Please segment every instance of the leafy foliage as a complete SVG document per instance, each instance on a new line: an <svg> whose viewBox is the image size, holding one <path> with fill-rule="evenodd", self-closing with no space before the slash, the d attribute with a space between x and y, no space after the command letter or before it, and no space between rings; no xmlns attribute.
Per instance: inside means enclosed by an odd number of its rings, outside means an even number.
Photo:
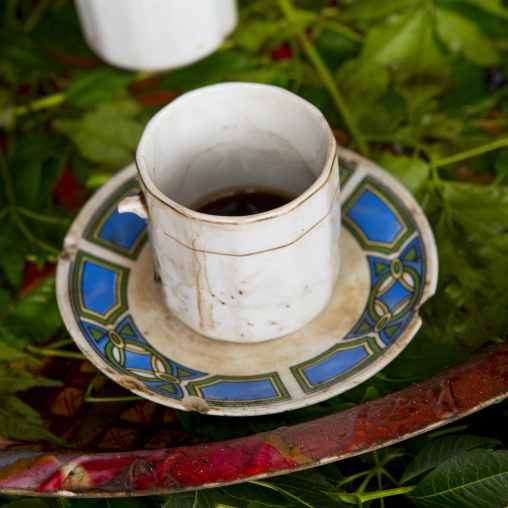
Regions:
<svg viewBox="0 0 508 508"><path fill-rule="evenodd" d="M411 494L414 500L421 506L436 507L445 506L461 508L477 507L480 499L483 506L506 506L508 502L508 451L472 450L453 457L441 464L424 479Z"/></svg>
<svg viewBox="0 0 508 508"><path fill-rule="evenodd" d="M54 276L47 277L28 293L24 284L27 260L41 266L56 259L65 233L75 214L57 191L66 177L74 180L74 191L83 198L131 160L144 125L157 110L182 92L229 79L282 85L320 107L344 144L361 151L394 174L419 200L435 232L441 271L436 296L422 308L423 328L398 358L377 375L347 393L311 407L274 416L231 419L189 413L181 420L188 434L203 441L235 437L330 414L407 385L471 355L475 349L506 336L508 328L508 132L508 2L501 0L340 0L336 2L303 0L241 0L239 29L214 54L188 67L156 75L123 71L103 64L92 54L81 37L74 4L68 0L8 0L0 4L0 434L14 439L60 441L46 430L39 415L18 398L20 391L59 383L30 374L30 366L39 360L30 351L63 331L55 297ZM487 449L501 444L506 448L506 405L499 406L483 421L485 411L465 421L479 435L461 434L463 428L446 437L429 436L345 462L279 478L209 490L143 499L77 499L61 500L0 497L0 505L95 508L182 507L234 506L252 508L267 506L376 506L391 506L391 496L407 495L404 501L422 506L478 506L477 495L484 507L507 505L506 452Z"/></svg>
<svg viewBox="0 0 508 508"><path fill-rule="evenodd" d="M434 440L428 443L419 450L412 462L410 462L400 480L404 483L420 478L425 475L438 465L450 458L462 452L477 448L490 448L501 443L496 440L475 436L461 435L459 436L448 436Z"/></svg>
<svg viewBox="0 0 508 508"><path fill-rule="evenodd" d="M11 437L15 439L28 441L40 439L64 445L69 445L65 441L60 439L44 428L42 420L40 416L36 411L16 397L11 395L6 395L0 394L0 435Z"/></svg>

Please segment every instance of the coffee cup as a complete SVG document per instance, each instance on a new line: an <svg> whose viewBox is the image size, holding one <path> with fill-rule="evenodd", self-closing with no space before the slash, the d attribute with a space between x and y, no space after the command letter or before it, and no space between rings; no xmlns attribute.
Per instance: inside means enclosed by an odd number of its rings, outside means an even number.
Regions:
<svg viewBox="0 0 508 508"><path fill-rule="evenodd" d="M141 190L139 195L124 199L119 206L119 212L133 212L147 219L149 236L165 302L170 311L192 329L210 338L241 343L261 342L292 333L309 322L321 312L330 298L339 270L339 248L340 218L338 161L334 136L322 113L307 101L288 91L271 85L232 82L205 87L182 95L160 111L147 124L137 149L136 160Z"/></svg>
<svg viewBox="0 0 508 508"><path fill-rule="evenodd" d="M237 0L75 0L76 9L85 38L92 50L107 62L113 65L131 70L153 71L173 69L191 64L213 53L234 29L237 22Z"/></svg>

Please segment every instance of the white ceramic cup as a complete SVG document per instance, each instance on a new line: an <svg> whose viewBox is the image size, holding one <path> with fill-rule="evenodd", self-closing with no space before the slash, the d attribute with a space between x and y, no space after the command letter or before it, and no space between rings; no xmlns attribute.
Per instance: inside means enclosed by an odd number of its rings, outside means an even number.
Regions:
<svg viewBox="0 0 508 508"><path fill-rule="evenodd" d="M206 336L227 341L250 343L273 339L293 332L312 320L327 304L338 273L340 218L338 165L335 139L329 126L319 110L298 96L275 86L246 83L225 83L202 88L183 95L156 114L147 125L139 144L136 156L142 195L125 199L119 206L119 212L133 212L148 219L149 235L167 306L185 324ZM190 208L207 196L248 187L268 189L296 197L285 205L259 214L240 216L218 216L196 212Z"/></svg>
<svg viewBox="0 0 508 508"><path fill-rule="evenodd" d="M107 62L126 69L155 71L178 68L192 63L212 53L235 28L237 21L237 13L236 0L74 0L85 39L94 52Z"/></svg>

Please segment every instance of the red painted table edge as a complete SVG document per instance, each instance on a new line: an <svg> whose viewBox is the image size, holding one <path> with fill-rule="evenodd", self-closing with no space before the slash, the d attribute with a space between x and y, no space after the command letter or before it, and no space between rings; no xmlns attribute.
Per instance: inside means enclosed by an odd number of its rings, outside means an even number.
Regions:
<svg viewBox="0 0 508 508"><path fill-rule="evenodd" d="M81 453L68 450L50 453L33 452L33 456L27 457L27 452L0 452L0 463L8 464L0 468L0 493L55 496L118 497L161 494L221 486L293 472L347 458L387 446L418 435L456 420L504 399L508 396L508 343L503 343L478 353L471 359L420 382L378 399L323 418L250 436L212 443L159 450L111 453Z"/></svg>

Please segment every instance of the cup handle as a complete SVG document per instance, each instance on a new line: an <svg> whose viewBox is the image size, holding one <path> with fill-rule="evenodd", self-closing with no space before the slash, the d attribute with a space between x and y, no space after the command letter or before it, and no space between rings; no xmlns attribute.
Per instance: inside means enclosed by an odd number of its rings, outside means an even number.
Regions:
<svg viewBox="0 0 508 508"><path fill-rule="evenodd" d="M149 219L148 211L144 197L141 192L134 196L130 196L125 198L119 203L117 208L119 213L133 213L137 215L143 219Z"/></svg>

